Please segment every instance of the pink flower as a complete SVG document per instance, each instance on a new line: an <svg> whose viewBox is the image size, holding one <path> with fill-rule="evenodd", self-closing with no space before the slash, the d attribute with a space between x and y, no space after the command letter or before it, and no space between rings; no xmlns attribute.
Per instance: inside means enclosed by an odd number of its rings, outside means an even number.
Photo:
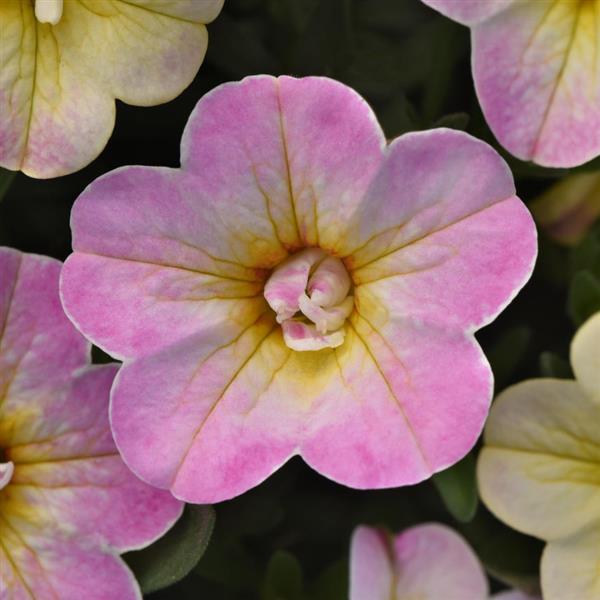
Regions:
<svg viewBox="0 0 600 600"><path fill-rule="evenodd" d="M488 582L483 568L474 552L460 535L448 527L436 522L412 527L393 537L382 531L364 526L357 527L352 538L350 563L350 600L406 600L416 598L420 600L485 600L489 597ZM515 590L495 594L490 600L536 600L536 598Z"/></svg>
<svg viewBox="0 0 600 600"><path fill-rule="evenodd" d="M66 261L62 278L62 301L75 325L99 346L125 362L112 391L111 420L118 447L128 465L144 480L190 501L205 503L233 497L260 483L295 454L332 480L359 488L383 488L418 482L460 459L476 442L489 409L492 373L472 333L492 320L529 278L536 252L534 222L516 194L509 168L489 146L459 131L439 130L408 134L388 144L366 101L346 86L328 79L257 76L221 86L199 101L182 138L182 169L126 167L94 181L76 202L72 216L74 254Z"/></svg>
<svg viewBox="0 0 600 600"><path fill-rule="evenodd" d="M64 316L58 296L59 262L45 257L23 254L7 248L0 248L0 469L0 598L58 598L66 600L128 600L142 597L132 574L118 555L127 550L144 547L165 532L180 515L183 506L167 493L151 488L136 478L122 462L112 440L108 419L108 393L116 371L116 365L95 366L89 365L89 346Z"/></svg>
<svg viewBox="0 0 600 600"><path fill-rule="evenodd" d="M600 154L600 63L597 59L600 0L422 0L427 4L453 19L470 26L472 31L472 65L477 93L488 123L501 144L517 157L551 167L571 167L585 162Z"/></svg>

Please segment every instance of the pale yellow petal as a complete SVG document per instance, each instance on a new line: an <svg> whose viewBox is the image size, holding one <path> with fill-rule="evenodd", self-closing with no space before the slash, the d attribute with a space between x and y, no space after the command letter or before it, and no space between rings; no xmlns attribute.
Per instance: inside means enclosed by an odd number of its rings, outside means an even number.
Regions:
<svg viewBox="0 0 600 600"><path fill-rule="evenodd" d="M523 382L508 389L495 400L485 431L485 446L481 453L478 466L478 476L481 495L487 506L502 520L514 528L547 540L557 539L570 534L600 519L600 406L589 399L576 382L546 379Z"/></svg>
<svg viewBox="0 0 600 600"><path fill-rule="evenodd" d="M549 543L542 556L541 571L543 598L547 600L595 600L600 598L600 523L593 527L585 530L569 538Z"/></svg>
<svg viewBox="0 0 600 600"><path fill-rule="evenodd" d="M571 363L577 379L579 383L590 396L600 403L600 311L586 321L580 328L574 338L571 347Z"/></svg>

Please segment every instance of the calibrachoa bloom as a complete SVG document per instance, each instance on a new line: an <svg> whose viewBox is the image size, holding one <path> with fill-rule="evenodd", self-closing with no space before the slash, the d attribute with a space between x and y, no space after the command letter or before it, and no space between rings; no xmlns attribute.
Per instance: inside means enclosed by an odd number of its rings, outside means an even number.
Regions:
<svg viewBox="0 0 600 600"><path fill-rule="evenodd" d="M537 248L532 218L516 195L509 168L489 146L459 131L437 130L405 135L388 145L368 104L351 89L330 79L257 76L221 86L199 101L182 138L182 169L128 167L109 173L91 184L76 202L72 215L74 253L66 262L62 278L62 302L77 327L102 348L125 361L112 392L111 421L118 446L126 462L143 479L193 502L217 501L237 495L258 484L296 453L326 477L361 489L416 483L460 459L475 443L488 411L493 381L489 367L472 333L493 319L529 277Z"/></svg>
<svg viewBox="0 0 600 600"><path fill-rule="evenodd" d="M9 169L20 170L34 177L54 177L78 170L95 158L105 146L114 126L116 98L130 104L149 106L165 102L177 96L192 81L203 59L207 44L206 23L216 18L224 0L5 0L0 1L0 19L2 26L0 49L0 165Z"/></svg>
<svg viewBox="0 0 600 600"><path fill-rule="evenodd" d="M108 419L109 390L116 371L116 365L94 366L89 364L89 346L64 315L58 295L59 262L45 257L23 254L11 249L0 248L0 598L28 598L72 600L124 600L142 598L137 583L118 553L145 546L164 533L180 515L183 506L169 494L146 485L130 472L119 457L112 439Z"/></svg>
<svg viewBox="0 0 600 600"><path fill-rule="evenodd" d="M570 167L583 163L600 154L600 63L597 59L597 49L600 26L600 0L422 0L427 4L453 19L471 27L473 73L478 96L488 123L500 142L515 156L547 166Z"/></svg>
<svg viewBox="0 0 600 600"><path fill-rule="evenodd" d="M485 433L485 446L481 454L478 467L479 484L483 500L496 515L513 527L548 541L541 562L542 589L545 600L593 600L600 597L600 583L598 567L600 563L600 429L600 312L579 328L571 347L571 361L577 380L540 379L523 382L508 389L495 401Z"/></svg>
<svg viewBox="0 0 600 600"><path fill-rule="evenodd" d="M487 577L476 555L464 539L449 527L434 522L410 528L393 537L378 529L361 526L355 530L352 538L350 564L350 600L474 600L486 600L489 596ZM536 598L514 590L495 594L492 600L532 600Z"/></svg>

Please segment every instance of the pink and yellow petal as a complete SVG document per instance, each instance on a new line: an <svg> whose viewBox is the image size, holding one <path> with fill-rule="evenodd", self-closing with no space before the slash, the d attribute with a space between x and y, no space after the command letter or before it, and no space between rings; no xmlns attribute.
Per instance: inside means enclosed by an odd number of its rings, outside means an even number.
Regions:
<svg viewBox="0 0 600 600"><path fill-rule="evenodd" d="M386 161L373 183L362 206L354 215L344 251L355 285L355 294L359 305L363 296L378 297L392 317L410 315L431 323L474 330L491 321L524 284L531 274L536 254L536 233L532 218L515 193L513 180L507 165L490 147L466 134L449 129L403 135L391 145Z"/></svg>
<svg viewBox="0 0 600 600"><path fill-rule="evenodd" d="M474 25L488 19L504 10L518 0L421 0L426 4L446 16L465 25Z"/></svg>
<svg viewBox="0 0 600 600"><path fill-rule="evenodd" d="M474 27L472 36L474 77L479 99L488 123L502 145L519 158L552 167L570 167L586 162L600 153L600 64L596 59L597 38L600 34L600 13L597 0L569 1L538 0L527 2L516 2L508 9Z"/></svg>
<svg viewBox="0 0 600 600"><path fill-rule="evenodd" d="M190 119L182 141L182 167L197 174L211 184L211 191L216 198L235 198L238 203L250 192L263 194L261 213L268 212L279 239L288 248L316 245L334 251L347 218L357 207L383 158L385 139L370 106L351 89L333 80L317 77L302 78L259 76L220 86L200 101Z"/></svg>
<svg viewBox="0 0 600 600"><path fill-rule="evenodd" d="M72 215L74 253L66 262L62 272L61 293L66 311L78 327L114 356L125 357L150 353L200 331L231 321L249 325L266 307L261 291L269 262L287 255L273 236L270 222L249 199L247 207L227 208L221 204L211 204L208 192L204 195L197 179L174 171L132 167L120 170L96 181L78 200ZM235 237L235 229L223 221L226 213L247 225L247 231ZM147 219L154 207L163 204L165 208L154 219ZM97 308L92 313L86 309L93 303ZM198 211L197 203L206 208Z"/></svg>
<svg viewBox="0 0 600 600"><path fill-rule="evenodd" d="M57 535L65 534L99 538L114 549L123 551L146 545L164 533L181 514L182 505L165 492L149 487L131 474L117 453L109 427L107 407L110 388L116 371L115 365L89 367L80 372L64 395L56 395L52 410L42 417L51 432L54 428L54 436L50 433L42 440L10 447L7 451L16 466L10 485L0 493L0 509L6 517L13 515L48 533L57 528Z"/></svg>
<svg viewBox="0 0 600 600"><path fill-rule="evenodd" d="M597 427L600 417L600 405L589 399L575 382L550 379L527 381L504 391L494 403L485 431L485 445L480 455L478 467L478 478L481 497L489 508L501 519L516 529L546 540L556 540L589 526L600 519L600 435Z"/></svg>
<svg viewBox="0 0 600 600"><path fill-rule="evenodd" d="M65 174L83 167L99 154L112 132L115 114L114 97L137 105L151 105L166 101L176 96L190 83L197 71L206 50L207 36L205 26L196 20L195 13L204 14L187 2L178 2L171 11L163 10L165 2L155 5L150 1L134 4L117 0L102 3L65 1L62 17L57 25L42 24L35 19L33 4L15 0L6 0L0 9L3 22L7 24L0 57L2 76L0 99L0 152L3 167L22 170L35 177L51 177ZM206 15L213 15L222 3L218 0L200 3L208 8Z"/></svg>
<svg viewBox="0 0 600 600"><path fill-rule="evenodd" d="M55 411L54 398L67 383L75 370L85 365L88 361L89 345L75 330L64 314L58 296L58 278L61 264L57 261L39 256L22 254L14 250L0 248L0 279L2 283L0 294L0 400L0 446L6 448L15 444L33 441L54 434L61 425L61 417L53 420L47 418Z"/></svg>
<svg viewBox="0 0 600 600"><path fill-rule="evenodd" d="M482 428L491 395L491 374L477 346L465 336L423 331L407 322L401 325L390 343L363 323L348 328L346 341L339 349L305 353L292 352L284 343L273 318L264 316L248 329L222 328L190 338L155 355L143 357L123 367L112 395L111 419L117 443L126 463L143 479L160 487L168 487L181 499L203 503L225 500L258 484L294 454L299 454L314 468L333 480L358 488L387 487L418 482L458 460L471 448ZM172 382L168 388L162 385L166 377ZM442 408L445 402L452 406L451 412ZM363 390L371 390L366 403ZM432 379L432 370L441 375Z"/></svg>
<svg viewBox="0 0 600 600"><path fill-rule="evenodd" d="M393 487L419 482L452 464L465 455L475 442L483 427L491 398L491 372L477 344L462 334L425 328L409 320L381 322L364 318L360 311L348 321L345 344L335 350L334 376L328 387L316 397L301 454L307 463L329 478L349 486L363 489Z"/></svg>
<svg viewBox="0 0 600 600"><path fill-rule="evenodd" d="M0 597L15 600L29 600L33 598L42 598L66 600L141 600L141 594L135 578L123 561L117 556L94 545L71 538L48 537L39 532L16 527L0 514L0 573Z"/></svg>
<svg viewBox="0 0 600 600"><path fill-rule="evenodd" d="M571 363L578 383L590 398L600 403L600 311L588 319L578 330L571 344Z"/></svg>
<svg viewBox="0 0 600 600"><path fill-rule="evenodd" d="M138 359L124 367L118 378L112 394L111 420L116 442L126 463L140 477L153 485L170 489L176 496L191 502L204 503L223 500L237 495L258 484L278 468L294 453L303 407L294 395L295 389L281 383L281 373L292 354L271 317L263 316L245 328L232 324L195 335L159 353ZM162 385L167 378L170 386Z"/></svg>
<svg viewBox="0 0 600 600"><path fill-rule="evenodd" d="M600 597L599 557L600 539L600 519L595 525L585 529L567 538L550 542L546 547L542 555L541 568L542 591L544 600L558 600L573 599L590 600Z"/></svg>

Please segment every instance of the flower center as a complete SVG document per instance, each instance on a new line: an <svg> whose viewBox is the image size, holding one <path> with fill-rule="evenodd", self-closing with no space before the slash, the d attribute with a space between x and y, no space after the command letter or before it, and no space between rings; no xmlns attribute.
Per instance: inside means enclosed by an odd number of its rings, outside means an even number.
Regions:
<svg viewBox="0 0 600 600"><path fill-rule="evenodd" d="M264 290L264 297L275 312L277 322L281 324L285 343L291 349L301 351L318 350L340 346L345 338L344 322L352 312L354 305L354 298L350 295L351 281L347 271L341 260L331 256L319 248L306 248L289 257L275 269L266 283Z"/></svg>
<svg viewBox="0 0 600 600"><path fill-rule="evenodd" d="M63 11L63 0L35 0L35 15L38 21L42 23L48 23L55 25L60 21Z"/></svg>

